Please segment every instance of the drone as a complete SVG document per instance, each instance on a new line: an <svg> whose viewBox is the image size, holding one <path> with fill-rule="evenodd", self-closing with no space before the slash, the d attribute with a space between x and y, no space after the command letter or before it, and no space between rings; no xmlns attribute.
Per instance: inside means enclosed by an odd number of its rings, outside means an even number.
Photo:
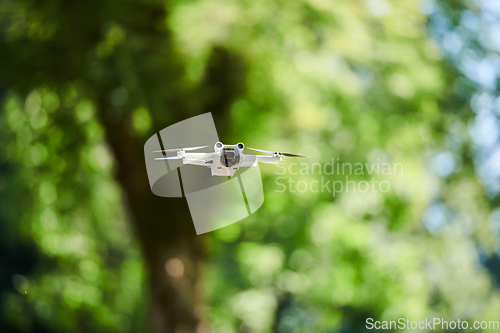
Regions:
<svg viewBox="0 0 500 333"><path fill-rule="evenodd" d="M158 157L154 159L158 161L163 160L182 160L183 164L210 167L212 176L228 176L232 177L237 170L242 167L256 167L258 163L275 164L282 164L282 156L310 158L309 156L297 154L285 153L276 152L246 147L242 142L235 145L226 145L221 142L216 142L214 146L214 152L210 153L190 153L189 151L199 150L210 146L204 146L170 149L152 151L155 153L159 153L176 152L176 156L165 157ZM268 154L272 156L261 155L244 154L242 150L246 149Z"/></svg>

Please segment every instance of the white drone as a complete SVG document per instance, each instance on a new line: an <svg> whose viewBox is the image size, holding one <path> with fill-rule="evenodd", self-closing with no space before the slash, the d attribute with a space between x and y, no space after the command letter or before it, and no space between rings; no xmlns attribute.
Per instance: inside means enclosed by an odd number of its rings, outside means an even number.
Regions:
<svg viewBox="0 0 500 333"><path fill-rule="evenodd" d="M187 153L187 151L191 151L209 147L207 146L192 147L186 148L170 149L153 151L153 153L176 152L176 156L155 158L155 160L182 160L183 164L205 166L211 168L211 176L233 176L236 171L241 167L256 167L258 163L277 164L282 164L282 156L293 157L304 157L309 158L309 156L296 154L274 152L247 147L247 149L273 155L271 156L244 154L245 145L242 142L235 145L225 145L220 142L216 142L214 146L214 152L210 153Z"/></svg>

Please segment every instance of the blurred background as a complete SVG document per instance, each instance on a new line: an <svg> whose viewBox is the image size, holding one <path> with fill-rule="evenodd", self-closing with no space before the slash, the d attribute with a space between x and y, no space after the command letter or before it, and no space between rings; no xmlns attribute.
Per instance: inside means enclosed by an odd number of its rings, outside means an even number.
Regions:
<svg viewBox="0 0 500 333"><path fill-rule="evenodd" d="M352 332L364 330L366 317L381 320L440 318L452 320L499 320L500 304L500 208L499 82L500 72L500 4L494 0L447 1L441 0L266 1L258 0L85 0L2 0L0 10L0 332L280 332ZM266 202L256 213L235 224L197 237L184 199L156 198L150 191L143 155L143 144L154 133L174 123L205 112L212 112L222 142L311 155L312 162L329 163L333 157L347 163L402 162L404 173L375 176L378 181L387 180L391 186L387 193L369 191L365 193L279 192L277 166L261 165ZM309 182L322 179L320 174L286 174L287 179ZM352 177L358 181L372 178L366 174ZM326 180L345 179L334 174Z"/></svg>

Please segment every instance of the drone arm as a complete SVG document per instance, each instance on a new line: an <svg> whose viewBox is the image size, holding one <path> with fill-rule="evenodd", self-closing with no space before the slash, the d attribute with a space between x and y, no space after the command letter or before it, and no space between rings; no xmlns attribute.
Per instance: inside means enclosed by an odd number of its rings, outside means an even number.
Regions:
<svg viewBox="0 0 500 333"><path fill-rule="evenodd" d="M256 161L259 162L281 162L281 157L279 156L274 156L276 155L270 156L256 155Z"/></svg>
<svg viewBox="0 0 500 333"><path fill-rule="evenodd" d="M215 155L214 153L185 153L182 155L185 159L190 160L210 161L213 160Z"/></svg>
<svg viewBox="0 0 500 333"><path fill-rule="evenodd" d="M205 160L187 159L183 159L183 164L195 165L202 166L207 166L209 165L214 162L210 160Z"/></svg>
<svg viewBox="0 0 500 333"><path fill-rule="evenodd" d="M158 157L153 160L171 160L182 159L182 157L173 156L171 157Z"/></svg>
<svg viewBox="0 0 500 333"><path fill-rule="evenodd" d="M214 153L184 153L183 158L184 156L183 163L184 164L188 164L195 165L206 166L212 163L213 163L214 157Z"/></svg>
<svg viewBox="0 0 500 333"><path fill-rule="evenodd" d="M256 167L258 164L258 162L281 162L281 158L278 156L252 155L244 155L242 165L241 163L240 167L252 167L250 166Z"/></svg>
<svg viewBox="0 0 500 333"><path fill-rule="evenodd" d="M257 165L257 161L254 159L250 160L244 160L239 167L253 167L251 166L256 167Z"/></svg>

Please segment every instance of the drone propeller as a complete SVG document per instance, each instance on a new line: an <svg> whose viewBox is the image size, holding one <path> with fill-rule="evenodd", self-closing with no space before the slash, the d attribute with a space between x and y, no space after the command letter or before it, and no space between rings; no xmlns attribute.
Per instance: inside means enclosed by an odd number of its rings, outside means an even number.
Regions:
<svg viewBox="0 0 500 333"><path fill-rule="evenodd" d="M309 156L305 155L296 154L286 153L282 153L270 151L258 149L247 147L246 148L248 149L264 153L273 154L278 154L283 156L292 157L301 157L310 158Z"/></svg>
<svg viewBox="0 0 500 333"><path fill-rule="evenodd" d="M156 158L153 160L162 160L177 159L182 159L183 157L174 156L172 157L166 157Z"/></svg>
<svg viewBox="0 0 500 333"><path fill-rule="evenodd" d="M208 147L209 146L200 146L198 147L193 147L183 148L171 149L161 150L153 151L153 153L162 152L181 151L179 150L185 151L189 151L196 150Z"/></svg>

